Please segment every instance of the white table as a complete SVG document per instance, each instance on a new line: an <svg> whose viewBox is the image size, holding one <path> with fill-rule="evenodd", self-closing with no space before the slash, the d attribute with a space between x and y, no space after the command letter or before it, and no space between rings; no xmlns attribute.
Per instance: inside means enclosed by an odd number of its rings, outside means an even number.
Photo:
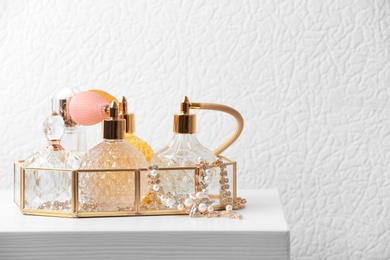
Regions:
<svg viewBox="0 0 390 260"><path fill-rule="evenodd" d="M0 259L148 259L289 259L290 251L289 229L284 216L277 189L269 190L239 190L238 195L247 199L246 209L237 211L244 216L244 220L221 218L191 218L185 215L180 216L126 217L75 219L22 215L17 207L13 202L12 192L0 191Z"/></svg>

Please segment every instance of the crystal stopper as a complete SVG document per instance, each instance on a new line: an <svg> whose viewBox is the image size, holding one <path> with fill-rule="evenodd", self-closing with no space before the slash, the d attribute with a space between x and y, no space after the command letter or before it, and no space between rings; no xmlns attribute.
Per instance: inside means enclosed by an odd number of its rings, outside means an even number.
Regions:
<svg viewBox="0 0 390 260"><path fill-rule="evenodd" d="M43 127L44 133L49 141L51 141L60 140L64 132L65 126L63 118L58 114L54 112L44 121Z"/></svg>

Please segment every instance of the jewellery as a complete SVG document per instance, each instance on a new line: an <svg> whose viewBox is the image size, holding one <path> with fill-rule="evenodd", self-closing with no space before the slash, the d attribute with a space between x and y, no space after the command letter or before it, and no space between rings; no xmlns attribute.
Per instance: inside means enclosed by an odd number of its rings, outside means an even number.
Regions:
<svg viewBox="0 0 390 260"><path fill-rule="evenodd" d="M184 211L190 215L190 217L224 217L242 219L242 215L234 212L233 209L240 209L245 206L246 200L238 197L233 203L232 194L230 190L229 180L227 176L226 166L221 159L209 164L199 157L197 166L199 170L195 180L196 194L186 194L185 198L180 198L176 196L176 192L166 192L163 187L160 186L160 174L158 171L158 166L154 165L148 168L150 172L147 174L149 190L142 200L141 203L141 208L158 210L168 208L173 209L175 208L180 211ZM209 199L207 188L212 179L212 172L210 169L214 167L219 167L220 171L220 176L219 180L220 188L220 201L225 207L226 211L214 211L213 203L216 201Z"/></svg>
<svg viewBox="0 0 390 260"><path fill-rule="evenodd" d="M38 205L38 209L45 210L70 210L71 206L71 201L65 200L67 201L61 202L57 201L51 202L52 201L47 201L43 203L39 206Z"/></svg>
<svg viewBox="0 0 390 260"><path fill-rule="evenodd" d="M244 208L246 203L247 203L247 200L245 198L237 197L235 201L234 200L233 209L235 209L236 210Z"/></svg>

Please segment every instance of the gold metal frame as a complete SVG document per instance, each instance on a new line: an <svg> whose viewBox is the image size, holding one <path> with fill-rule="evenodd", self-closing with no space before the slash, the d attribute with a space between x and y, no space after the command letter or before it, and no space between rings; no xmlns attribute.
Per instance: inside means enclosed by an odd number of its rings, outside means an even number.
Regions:
<svg viewBox="0 0 390 260"><path fill-rule="evenodd" d="M141 216L164 215L181 215L188 213L174 209L152 210L146 210L141 208L141 174L145 174L150 171L146 168L134 169L103 169L73 170L46 168L35 168L23 167L23 161L20 160L14 163L14 183L16 184L17 172L20 172L20 185L19 189L20 195L19 208L23 214L32 215L73 218L119 216ZM79 176L85 172L134 172L135 186L135 201L134 210L122 211L98 212L79 212ZM26 209L25 201L26 183L26 170L34 170L56 172L69 172L71 175L72 183L71 206L71 210L69 211L34 209ZM236 162L221 156L220 157L227 166L232 166L232 180L231 184L232 190L232 198L234 202L237 196L236 183L237 179L236 174ZM199 169L196 167L167 167L158 169L162 171L183 170L194 170L194 180L196 180L195 176L199 173ZM214 205L215 210L224 210L226 205ZM220 194L210 194L210 199L220 199ZM17 191L18 187L14 186L14 196ZM15 196L14 200L17 205Z"/></svg>

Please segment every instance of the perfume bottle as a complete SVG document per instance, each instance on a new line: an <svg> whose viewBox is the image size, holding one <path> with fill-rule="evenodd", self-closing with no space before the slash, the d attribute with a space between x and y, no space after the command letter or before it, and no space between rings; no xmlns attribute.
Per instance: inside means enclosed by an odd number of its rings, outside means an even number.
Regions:
<svg viewBox="0 0 390 260"><path fill-rule="evenodd" d="M87 151L86 132L84 127L76 123L70 115L69 110L69 106L71 99L80 91L76 88L65 88L60 91L53 96L52 101L52 110L58 114L63 118L65 124L65 128L64 133L62 139L62 144L65 148L65 149L73 152L77 152L81 157Z"/></svg>
<svg viewBox="0 0 390 260"><path fill-rule="evenodd" d="M80 169L107 169L107 171L97 172L81 172L79 175L79 183L80 195L79 202L80 206L79 211L98 211L102 212L117 211L130 211L134 209L135 197L135 189L134 172L110 172L109 169L130 169L145 168L149 165L142 153L125 141L126 120L119 118L119 109L117 104L114 100L109 107L109 118L105 119L102 124L103 133L103 141L88 152L82 160L80 165ZM145 187L148 185L140 185ZM145 180L141 179L141 182Z"/></svg>
<svg viewBox="0 0 390 260"><path fill-rule="evenodd" d="M151 147L144 141L135 135L135 117L133 113L128 113L128 103L126 98L124 97L123 96L120 104L121 108L120 117L126 120L126 135L125 140L130 144L136 148L143 153L147 161L150 162L154 153Z"/></svg>
<svg viewBox="0 0 390 260"><path fill-rule="evenodd" d="M59 171L50 169L65 169L70 170L79 168L80 158L78 154L64 149L61 144L61 138L64 132L65 126L62 116L58 115L54 111L45 121L43 125L44 132L48 141L47 147L43 150L35 152L24 161L25 173L25 209L32 209L55 210L70 210L72 194L72 182L71 171ZM32 171L28 168L34 168ZM43 168L41 170L36 168Z"/></svg>
<svg viewBox="0 0 390 260"><path fill-rule="evenodd" d="M171 140L166 147L156 152L151 161L151 165L157 165L160 167L191 167L196 166L200 159L210 163L214 162L217 158L213 152L201 144L196 137L196 114L190 114L190 102L186 96L181 103L181 114L174 114L174 121L173 130L174 134ZM166 191L175 192L178 197L183 197L189 194L193 194L195 191L194 171L190 170L175 170L173 171L164 171L160 177L161 185ZM209 185L210 189L215 188L218 184L218 180L219 176L214 168L210 175L211 179Z"/></svg>

